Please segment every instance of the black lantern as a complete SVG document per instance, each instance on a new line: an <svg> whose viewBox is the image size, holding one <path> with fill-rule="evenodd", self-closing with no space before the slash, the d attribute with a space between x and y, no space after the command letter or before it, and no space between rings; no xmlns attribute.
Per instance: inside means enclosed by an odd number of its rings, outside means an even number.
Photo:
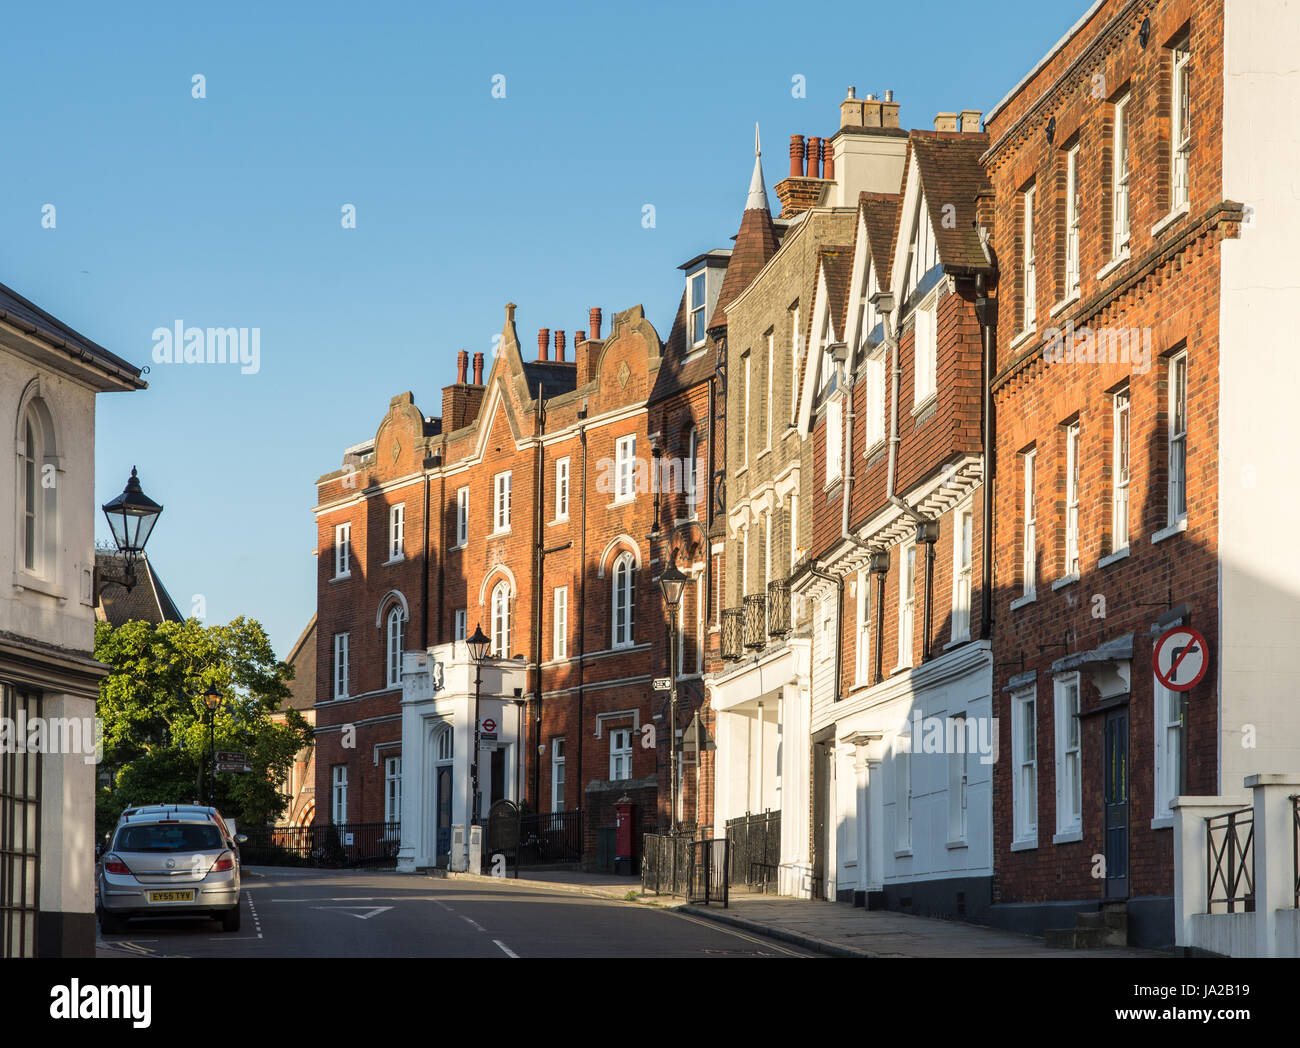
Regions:
<svg viewBox="0 0 1300 1048"><path fill-rule="evenodd" d="M1149 17L1145 17L1139 29L1139 34L1138 34L1140 46L1145 49L1149 40L1151 31L1151 23Z"/></svg>
<svg viewBox="0 0 1300 1048"><path fill-rule="evenodd" d="M143 552L158 517L163 510L163 506L155 502L143 493L134 465L130 477L122 494L102 506L117 546L129 565Z"/></svg>
<svg viewBox="0 0 1300 1048"><path fill-rule="evenodd" d="M483 633L479 623L473 635L467 638L466 642L472 659L476 662L482 662L486 657L491 644L491 639Z"/></svg>
<svg viewBox="0 0 1300 1048"><path fill-rule="evenodd" d="M674 552L669 566L660 577L659 582L666 603L671 611L675 612L680 603L684 587L689 580L676 566L676 553Z"/></svg>

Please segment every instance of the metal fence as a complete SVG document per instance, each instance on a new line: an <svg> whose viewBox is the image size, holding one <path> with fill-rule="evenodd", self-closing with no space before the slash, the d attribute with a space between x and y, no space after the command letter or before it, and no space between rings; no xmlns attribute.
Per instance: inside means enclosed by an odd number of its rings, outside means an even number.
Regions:
<svg viewBox="0 0 1300 1048"><path fill-rule="evenodd" d="M780 857L781 813L770 811L726 820L726 837L730 844L730 884L743 885L766 892L776 890Z"/></svg>
<svg viewBox="0 0 1300 1048"><path fill-rule="evenodd" d="M249 838L240 848L241 862L248 865L337 867L395 867L401 839L400 822L380 823L321 824L299 827L241 827L239 831Z"/></svg>
<svg viewBox="0 0 1300 1048"><path fill-rule="evenodd" d="M582 863L584 843L583 810L577 809L571 811L537 814L523 814L519 818L518 848L516 854L516 868Z"/></svg>
<svg viewBox="0 0 1300 1048"><path fill-rule="evenodd" d="M761 650L768 643L766 612L766 594L758 593L744 596L744 647L753 650Z"/></svg>
<svg viewBox="0 0 1300 1048"><path fill-rule="evenodd" d="M647 834L643 836L642 859L642 891L685 897L690 902L710 903L720 900L725 908L729 902L729 881L728 842L724 839L694 840L687 834Z"/></svg>
<svg viewBox="0 0 1300 1048"><path fill-rule="evenodd" d="M1255 912L1254 872L1253 807L1247 807L1206 819L1207 849L1207 913L1216 913L1215 905L1226 907L1218 912Z"/></svg>
<svg viewBox="0 0 1300 1048"><path fill-rule="evenodd" d="M722 626L722 656L725 661L737 661L743 658L744 652L744 632L745 612L744 607L724 608Z"/></svg>
<svg viewBox="0 0 1300 1048"><path fill-rule="evenodd" d="M729 907L729 842L724 838L720 839L699 840L692 842L692 858L687 897L689 902L707 905L720 900L724 908Z"/></svg>
<svg viewBox="0 0 1300 1048"><path fill-rule="evenodd" d="M1300 795L1291 797L1293 808L1293 870L1295 886L1294 903L1296 908L1300 909Z"/></svg>
<svg viewBox="0 0 1300 1048"><path fill-rule="evenodd" d="M787 579L771 580L767 587L768 617L768 632L771 637L783 637L791 631L790 585Z"/></svg>

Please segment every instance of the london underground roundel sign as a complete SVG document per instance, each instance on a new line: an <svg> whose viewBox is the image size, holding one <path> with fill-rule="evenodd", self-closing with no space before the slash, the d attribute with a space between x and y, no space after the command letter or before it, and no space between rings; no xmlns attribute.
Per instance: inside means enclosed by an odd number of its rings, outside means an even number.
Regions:
<svg viewBox="0 0 1300 1048"><path fill-rule="evenodd" d="M1202 634L1190 627L1176 626L1166 631L1156 643L1153 655L1153 665L1156 678L1164 687L1177 692L1189 691L1204 678L1208 663L1208 646Z"/></svg>

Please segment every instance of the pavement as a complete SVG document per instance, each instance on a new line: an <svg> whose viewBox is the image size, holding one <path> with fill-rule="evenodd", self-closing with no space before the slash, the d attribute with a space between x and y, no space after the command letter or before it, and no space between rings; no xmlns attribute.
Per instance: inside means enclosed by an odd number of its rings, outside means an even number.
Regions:
<svg viewBox="0 0 1300 1048"><path fill-rule="evenodd" d="M678 912L831 956L855 958L912 958L991 957L1072 958L1169 957L1165 952L1130 947L1074 950L1047 947L1043 939L960 921L936 919L888 911L870 911L843 903L820 902L738 891L731 892L728 907L688 905L670 896L640 895L639 878L572 872L529 871L526 878L513 883L555 887L562 885L575 892L625 899L633 892L637 900L669 907ZM489 881L494 878L452 873L447 877Z"/></svg>

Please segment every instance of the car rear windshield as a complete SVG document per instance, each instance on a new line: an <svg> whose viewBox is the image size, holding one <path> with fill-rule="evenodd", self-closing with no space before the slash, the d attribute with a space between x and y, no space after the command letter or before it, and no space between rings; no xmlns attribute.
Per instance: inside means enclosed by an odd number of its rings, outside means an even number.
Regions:
<svg viewBox="0 0 1300 1048"><path fill-rule="evenodd" d="M212 824L143 824L121 828L118 832L113 850L132 852L167 852L217 850L223 847L220 831Z"/></svg>

